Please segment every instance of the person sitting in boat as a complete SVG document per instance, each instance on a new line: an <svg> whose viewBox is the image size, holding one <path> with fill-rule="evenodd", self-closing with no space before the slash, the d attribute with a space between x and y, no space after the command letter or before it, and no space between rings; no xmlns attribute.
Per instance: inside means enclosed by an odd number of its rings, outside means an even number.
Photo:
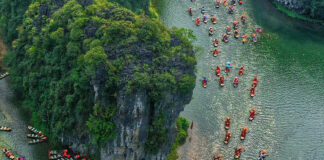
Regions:
<svg viewBox="0 0 324 160"><path fill-rule="evenodd" d="M264 30L260 27L258 27L257 30L258 33L262 33L263 31Z"/></svg>
<svg viewBox="0 0 324 160"><path fill-rule="evenodd" d="M218 154L216 158L214 155L213 160L221 160L222 156L223 158L222 154Z"/></svg>
<svg viewBox="0 0 324 160"><path fill-rule="evenodd" d="M253 33L252 38L253 42L257 42L257 34L255 33Z"/></svg>
<svg viewBox="0 0 324 160"><path fill-rule="evenodd" d="M253 84L250 90L250 94L252 98L253 97L255 96L255 85Z"/></svg>
<svg viewBox="0 0 324 160"><path fill-rule="evenodd" d="M233 20L233 28L236 29L238 28L239 21L235 20L234 22Z"/></svg>
<svg viewBox="0 0 324 160"><path fill-rule="evenodd" d="M206 13L206 8L205 10L204 5L201 9L201 13Z"/></svg>
<svg viewBox="0 0 324 160"><path fill-rule="evenodd" d="M235 6L236 4L236 0L232 0L231 3L231 4Z"/></svg>
<svg viewBox="0 0 324 160"><path fill-rule="evenodd" d="M213 24L216 24L217 20L215 16L213 14L211 20Z"/></svg>
<svg viewBox="0 0 324 160"><path fill-rule="evenodd" d="M241 145L240 148L236 148L235 151L235 157L237 160L240 156L243 150L243 148Z"/></svg>
<svg viewBox="0 0 324 160"><path fill-rule="evenodd" d="M244 73L244 67L246 66L242 65L239 71L239 75L243 75Z"/></svg>
<svg viewBox="0 0 324 160"><path fill-rule="evenodd" d="M236 28L236 30L234 30L234 36L236 39L239 38L240 34L239 36L239 32Z"/></svg>
<svg viewBox="0 0 324 160"><path fill-rule="evenodd" d="M232 133L231 132L227 132L225 138L224 139L224 143L227 144L228 144L228 143L230 140Z"/></svg>
<svg viewBox="0 0 324 160"><path fill-rule="evenodd" d="M216 75L219 76L220 76L221 72L220 68L217 66L216 71Z"/></svg>
<svg viewBox="0 0 324 160"><path fill-rule="evenodd" d="M265 160L265 159L267 155L268 157L267 152L268 151L264 150L261 152L260 153L258 160Z"/></svg>
<svg viewBox="0 0 324 160"><path fill-rule="evenodd" d="M228 129L230 128L230 122L231 124L230 119L230 117L227 117L225 123L225 129L229 130Z"/></svg>
<svg viewBox="0 0 324 160"><path fill-rule="evenodd" d="M239 0L239 4L242 5L243 4L243 0Z"/></svg>
<svg viewBox="0 0 324 160"><path fill-rule="evenodd" d="M212 36L213 34L213 28L211 26L209 29L209 35Z"/></svg>
<svg viewBox="0 0 324 160"><path fill-rule="evenodd" d="M217 47L219 43L220 42L216 39L214 39L214 47Z"/></svg>
<svg viewBox="0 0 324 160"><path fill-rule="evenodd" d="M230 64L227 64L225 70L226 73L229 73L230 71Z"/></svg>
<svg viewBox="0 0 324 160"><path fill-rule="evenodd" d="M200 24L200 17L197 17L196 21L196 25L199 26Z"/></svg>
<svg viewBox="0 0 324 160"><path fill-rule="evenodd" d="M235 77L233 82L236 86L237 85L239 84L239 80L238 77Z"/></svg>
<svg viewBox="0 0 324 160"><path fill-rule="evenodd" d="M219 50L218 50L215 48L213 52L213 56L215 57L219 55Z"/></svg>
<svg viewBox="0 0 324 160"><path fill-rule="evenodd" d="M207 15L203 15L203 22L206 23L207 23L208 19L207 20Z"/></svg>
<svg viewBox="0 0 324 160"><path fill-rule="evenodd" d="M247 36L245 35L242 36L243 40L242 38L242 42L244 45L247 41Z"/></svg>
<svg viewBox="0 0 324 160"><path fill-rule="evenodd" d="M226 31L228 35L229 35L231 31L231 27L230 26L226 26Z"/></svg>
<svg viewBox="0 0 324 160"><path fill-rule="evenodd" d="M244 14L242 15L241 16L241 21L244 25L246 21L246 15Z"/></svg>
<svg viewBox="0 0 324 160"><path fill-rule="evenodd" d="M228 0L224 0L223 5L226 6L228 5Z"/></svg>
<svg viewBox="0 0 324 160"><path fill-rule="evenodd" d="M252 121L255 117L256 113L256 109L254 109L251 111L250 112L249 120Z"/></svg>
<svg viewBox="0 0 324 160"><path fill-rule="evenodd" d="M244 140L246 136L248 128L247 130L247 128L243 128L243 129L241 133L241 140Z"/></svg>
<svg viewBox="0 0 324 160"><path fill-rule="evenodd" d="M228 9L229 9L229 13L232 14L234 13L234 7L233 6L229 6Z"/></svg>
<svg viewBox="0 0 324 160"><path fill-rule="evenodd" d="M204 84L202 85L207 85L208 83L208 79L206 78L204 78L202 82Z"/></svg>
<svg viewBox="0 0 324 160"><path fill-rule="evenodd" d="M189 9L189 14L192 16L193 15L191 6Z"/></svg>
<svg viewBox="0 0 324 160"><path fill-rule="evenodd" d="M253 83L256 87L258 82L257 76L255 76L253 82Z"/></svg>
<svg viewBox="0 0 324 160"><path fill-rule="evenodd" d="M223 40L226 44L229 40L228 39L228 35L227 34L223 34Z"/></svg>
<svg viewBox="0 0 324 160"><path fill-rule="evenodd" d="M219 8L221 1L222 0L216 0L216 8Z"/></svg>
<svg viewBox="0 0 324 160"><path fill-rule="evenodd" d="M219 82L221 86L224 86L224 77L222 76L220 76Z"/></svg>

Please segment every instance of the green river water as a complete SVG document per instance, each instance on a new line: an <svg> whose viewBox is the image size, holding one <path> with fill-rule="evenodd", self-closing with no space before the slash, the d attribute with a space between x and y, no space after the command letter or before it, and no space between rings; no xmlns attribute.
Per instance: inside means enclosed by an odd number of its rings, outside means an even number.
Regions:
<svg viewBox="0 0 324 160"><path fill-rule="evenodd" d="M251 0L245 1L244 5L235 7L234 15L229 15L224 6L216 10L214 0L197 0L193 3L189 0L166 0L161 8L161 20L170 27L174 26L192 29L197 38L196 45L203 48L203 52L198 54L197 77L196 87L194 90L193 99L181 114L188 119L194 121L194 129L190 133L191 141L183 145L179 150L180 160L202 160L211 159L213 155L220 153L224 155L223 159L233 159L235 147L243 146L245 150L242 154L241 159L257 159L259 150L268 149L268 160L319 160L324 159L324 54L324 26L299 21L286 16L276 10L268 0ZM239 27L241 35L245 33L250 37L258 25L265 30L260 39L263 45L250 43L242 44L240 39L236 41L231 34L229 44L220 43L220 53L219 57L213 57L209 50L213 49L212 42L214 38L220 39L225 30L226 25L231 25L234 20L238 19L243 13L248 15L247 24ZM203 6L208 10L208 15L215 14L218 19L217 25L213 25L210 21L206 24L202 23L200 27L195 26L195 18L202 15L199 8ZM225 86L220 88L214 70L218 65L223 69L227 61L231 61L233 68L229 75L225 75ZM227 116L231 117L231 131L233 135L229 144L224 146L223 141L225 135L224 122ZM233 78L237 75L240 65L246 65L246 74L240 78L239 88L233 88L232 84ZM256 92L256 96L252 99L249 95L249 88L255 75L258 75L259 82ZM260 112L252 123L248 121L249 111L254 107ZM240 131L243 127L247 127L249 132L244 142L239 139ZM209 85L206 89L201 87L201 81L204 76L210 80ZM208 36L208 27L216 27L216 32L212 37ZM194 13L192 17L188 14L188 7L193 7ZM277 37L275 41L264 42L270 37Z"/></svg>
<svg viewBox="0 0 324 160"><path fill-rule="evenodd" d="M324 36L324 27L322 26L294 20L277 11L267 0L248 0L241 6L237 6L233 15L229 15L224 7L215 10L215 0L197 0L193 3L189 0L164 0L161 12L161 20L170 27L174 26L192 29L197 38L196 45L203 48L202 53L197 54L197 82L192 101L181 114L188 119L194 121L194 130L189 132L191 139L179 149L180 160L204 160L211 159L213 155L220 153L224 155L224 160L233 159L235 147L243 146L245 150L242 154L241 159L256 159L260 150L267 149L269 154L268 160L319 160L324 159ZM15 129L10 133L0 132L0 145L9 148L15 154L25 156L27 160L46 160L48 144L41 144L32 146L27 144L28 139L24 136L27 132L24 113L20 113L13 103L13 94L5 80L0 80L0 125L7 125ZM265 32L261 38L261 42L270 37L277 37L276 41L269 41L270 47L264 43L260 45L250 43L242 44L241 39L235 40L231 35L229 44L220 43L220 53L219 57L213 57L209 50L213 49L212 42L214 38L220 39L225 30L225 26L229 25L243 13L248 15L247 24L239 28L240 32L251 36L257 26L262 26ZM194 20L197 16L201 16L199 8L203 6L208 9L208 14L215 14L218 19L217 24L203 24L199 27L195 26ZM231 61L233 67L229 75L225 75L225 86L220 89L214 70L218 65L223 69L227 61ZM233 135L229 145L224 145L223 141L225 133L224 126L224 121L227 116L232 117L231 131ZM240 83L238 88L233 88L232 81L241 65L245 65L246 71L244 76L240 77ZM258 75L259 82L256 92L256 96L252 99L249 95L249 88L255 75ZM248 121L249 111L254 107L260 112L252 123ZM250 130L245 141L239 140L240 129L246 127ZM201 87L201 80L204 76L210 79L209 86L205 89ZM216 31L212 38L208 36L208 27L216 27ZM188 7L194 8L194 17L188 16ZM0 159L5 160L4 156L0 153Z"/></svg>

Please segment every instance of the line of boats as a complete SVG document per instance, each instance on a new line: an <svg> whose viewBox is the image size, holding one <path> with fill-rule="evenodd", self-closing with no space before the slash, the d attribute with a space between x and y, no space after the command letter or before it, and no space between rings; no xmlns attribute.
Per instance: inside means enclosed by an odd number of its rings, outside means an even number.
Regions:
<svg viewBox="0 0 324 160"><path fill-rule="evenodd" d="M10 127L2 126L0 126L0 131L4 131L9 132L12 130Z"/></svg>
<svg viewBox="0 0 324 160"><path fill-rule="evenodd" d="M2 148L2 150L6 157L11 160L25 160L25 158L23 157L17 157L7 149L6 148Z"/></svg>
<svg viewBox="0 0 324 160"><path fill-rule="evenodd" d="M36 144L41 143L47 140L47 137L42 134L42 132L35 128L31 126L29 126L27 127L29 131L33 132L33 134L27 134L28 139L29 138L34 138L31 140L27 142L30 144Z"/></svg>
<svg viewBox="0 0 324 160"><path fill-rule="evenodd" d="M68 149L63 149L65 150L50 150L48 153L49 160L92 160L81 156L82 155L76 154L77 155L72 155L72 153L70 153Z"/></svg>

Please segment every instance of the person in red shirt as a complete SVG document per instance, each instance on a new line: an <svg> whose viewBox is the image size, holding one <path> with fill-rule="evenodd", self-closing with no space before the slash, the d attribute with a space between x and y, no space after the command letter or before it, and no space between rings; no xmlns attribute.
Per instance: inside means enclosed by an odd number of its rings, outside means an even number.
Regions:
<svg viewBox="0 0 324 160"><path fill-rule="evenodd" d="M244 73L244 68L245 66L243 64L239 71L239 75L243 75Z"/></svg>
<svg viewBox="0 0 324 160"><path fill-rule="evenodd" d="M227 132L225 137L224 142L225 144L229 144L228 143L231 137L232 133L231 132Z"/></svg>
<svg viewBox="0 0 324 160"><path fill-rule="evenodd" d="M230 119L230 117L227 117L225 123L225 128L227 131L230 127L230 122L231 124Z"/></svg>
<svg viewBox="0 0 324 160"><path fill-rule="evenodd" d="M219 55L219 50L218 50L215 48L213 52L213 56L215 57Z"/></svg>
<svg viewBox="0 0 324 160"><path fill-rule="evenodd" d="M240 148L236 148L235 151L235 157L237 160L240 156L242 151L243 151L243 147L241 146Z"/></svg>
<svg viewBox="0 0 324 160"><path fill-rule="evenodd" d="M247 132L247 128L243 128L242 132L241 133L241 140L244 140L246 136Z"/></svg>
<svg viewBox="0 0 324 160"><path fill-rule="evenodd" d="M250 112L249 120L252 121L255 117L256 113L256 109L254 109L251 111Z"/></svg>

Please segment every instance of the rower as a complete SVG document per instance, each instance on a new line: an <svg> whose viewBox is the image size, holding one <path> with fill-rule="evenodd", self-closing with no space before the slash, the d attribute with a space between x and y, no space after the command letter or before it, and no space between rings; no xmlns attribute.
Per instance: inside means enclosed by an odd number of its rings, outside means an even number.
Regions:
<svg viewBox="0 0 324 160"><path fill-rule="evenodd" d="M228 0L224 0L223 4L225 5L223 6L227 6L228 4Z"/></svg>
<svg viewBox="0 0 324 160"><path fill-rule="evenodd" d="M253 82L253 83L255 86L256 88L258 81L257 76L255 76Z"/></svg>
<svg viewBox="0 0 324 160"><path fill-rule="evenodd" d="M193 15L191 6L189 9L189 14L192 16Z"/></svg>
<svg viewBox="0 0 324 160"><path fill-rule="evenodd" d="M223 40L226 44L229 40L228 39L228 35L227 34L223 34Z"/></svg>
<svg viewBox="0 0 324 160"><path fill-rule="evenodd" d="M216 71L216 75L219 76L220 76L220 74L221 72L219 67L217 65Z"/></svg>
<svg viewBox="0 0 324 160"><path fill-rule="evenodd" d="M201 9L201 13L204 13L202 14L206 13L206 10L203 6Z"/></svg>
<svg viewBox="0 0 324 160"><path fill-rule="evenodd" d="M258 27L257 30L258 33L262 33L263 31L264 30L260 27Z"/></svg>
<svg viewBox="0 0 324 160"><path fill-rule="evenodd" d="M268 157L267 152L268 151L264 150L261 152L260 153L258 160L265 160L265 159L267 155Z"/></svg>
<svg viewBox="0 0 324 160"><path fill-rule="evenodd" d="M196 21L196 25L199 26L200 24L200 17L197 17Z"/></svg>
<svg viewBox="0 0 324 160"><path fill-rule="evenodd" d="M234 36L236 39L239 38L239 32L236 28L236 30L234 30Z"/></svg>
<svg viewBox="0 0 324 160"><path fill-rule="evenodd" d="M254 109L251 111L250 112L249 120L252 121L255 117L256 113L256 109Z"/></svg>
<svg viewBox="0 0 324 160"><path fill-rule="evenodd" d="M224 77L222 76L220 76L219 82L221 86L224 86Z"/></svg>
<svg viewBox="0 0 324 160"><path fill-rule="evenodd" d="M244 140L246 136L248 128L247 130L247 128L243 128L243 129L241 133L241 140Z"/></svg>
<svg viewBox="0 0 324 160"><path fill-rule="evenodd" d="M225 144L229 144L228 143L231 137L232 133L231 132L227 132L225 137L224 142Z"/></svg>
<svg viewBox="0 0 324 160"><path fill-rule="evenodd" d="M230 122L231 124L230 119L230 117L227 117L225 123L225 128L227 131L230 127Z"/></svg>
<svg viewBox="0 0 324 160"><path fill-rule="evenodd" d="M242 151L243 151L243 147L241 145L240 148L236 148L235 151L235 157L237 160L240 156Z"/></svg>
<svg viewBox="0 0 324 160"><path fill-rule="evenodd" d="M241 16L241 21L244 25L246 21L246 15L244 14L242 15Z"/></svg>
<svg viewBox="0 0 324 160"><path fill-rule="evenodd" d="M239 4L242 5L243 4L243 0L239 0Z"/></svg>
<svg viewBox="0 0 324 160"><path fill-rule="evenodd" d="M219 43L220 42L216 39L214 39L214 47L217 47Z"/></svg>
<svg viewBox="0 0 324 160"><path fill-rule="evenodd" d="M232 0L231 2L233 3L231 4L235 6L236 4L236 0Z"/></svg>
<svg viewBox="0 0 324 160"><path fill-rule="evenodd" d="M215 57L219 55L219 53L218 49L215 48L213 52L213 56Z"/></svg>
<svg viewBox="0 0 324 160"><path fill-rule="evenodd" d="M233 6L229 6L228 9L229 9L229 13L232 14L234 11L234 7Z"/></svg>
<svg viewBox="0 0 324 160"><path fill-rule="evenodd" d="M221 160L222 156L223 158L222 154L218 154L216 158L214 155L213 160Z"/></svg>
<svg viewBox="0 0 324 160"><path fill-rule="evenodd" d="M208 19L207 20L207 15L203 15L203 22L206 23L207 23Z"/></svg>
<svg viewBox="0 0 324 160"><path fill-rule="evenodd" d="M212 36L213 34L213 28L211 26L209 29L209 35Z"/></svg>
<svg viewBox="0 0 324 160"><path fill-rule="evenodd" d="M243 37L242 42L243 44L247 42L247 36L245 35L241 36Z"/></svg>
<svg viewBox="0 0 324 160"><path fill-rule="evenodd" d="M213 24L216 24L217 20L215 16L213 14L211 20Z"/></svg>
<svg viewBox="0 0 324 160"><path fill-rule="evenodd" d="M202 83L205 85L206 84L208 84L208 79L206 78L204 78Z"/></svg>
<svg viewBox="0 0 324 160"><path fill-rule="evenodd" d="M229 73L230 71L230 64L227 64L225 70L226 73Z"/></svg>
<svg viewBox="0 0 324 160"><path fill-rule="evenodd" d="M257 42L257 34L255 33L253 33L252 38L253 42Z"/></svg>
<svg viewBox="0 0 324 160"><path fill-rule="evenodd" d="M236 29L238 28L239 21L235 20L234 22L233 20L233 28Z"/></svg>
<svg viewBox="0 0 324 160"><path fill-rule="evenodd" d="M244 73L244 67L246 66L242 65L239 71L239 75L243 75Z"/></svg>
<svg viewBox="0 0 324 160"><path fill-rule="evenodd" d="M226 31L228 35L229 35L231 31L231 27L230 26L226 26Z"/></svg>
<svg viewBox="0 0 324 160"><path fill-rule="evenodd" d="M235 77L233 82L236 86L237 85L239 84L239 80L238 77Z"/></svg>

